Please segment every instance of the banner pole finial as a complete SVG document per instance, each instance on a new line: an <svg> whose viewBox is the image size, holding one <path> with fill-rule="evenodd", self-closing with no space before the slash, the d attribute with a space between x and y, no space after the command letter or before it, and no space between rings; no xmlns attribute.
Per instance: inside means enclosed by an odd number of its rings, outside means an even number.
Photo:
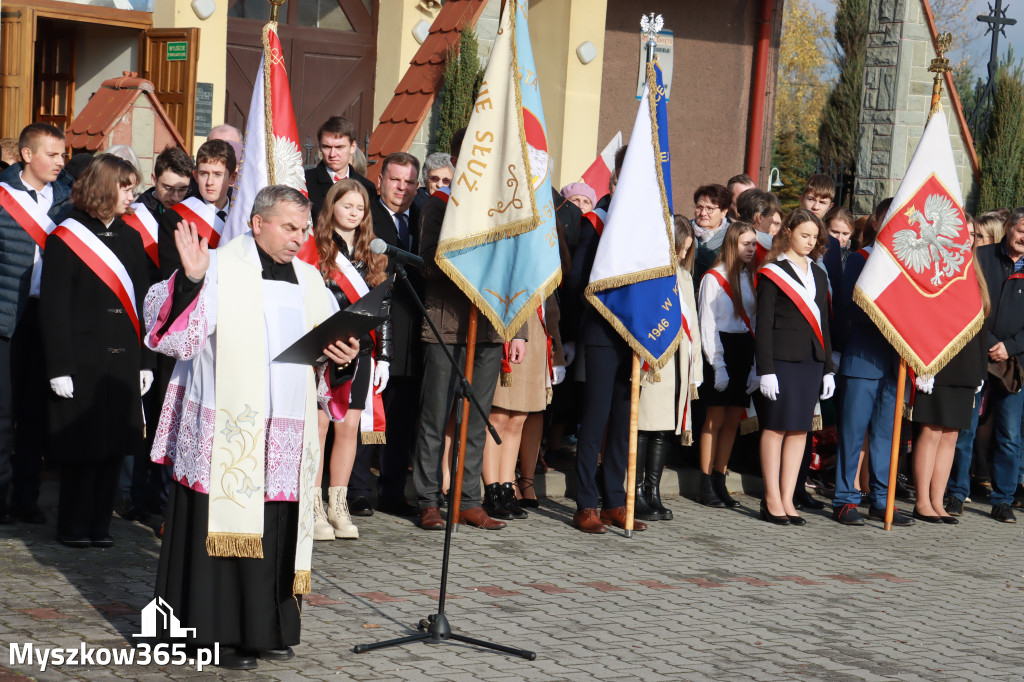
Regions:
<svg viewBox="0 0 1024 682"><path fill-rule="evenodd" d="M646 62L649 63L655 59L656 38L658 34L663 28L664 22L662 15L653 13L651 13L641 16L641 28L642 34L646 41Z"/></svg>
<svg viewBox="0 0 1024 682"><path fill-rule="evenodd" d="M952 41L952 36L950 32L946 32L938 35L935 42L937 57L932 60L928 70L935 73L930 110L928 118L935 114L939 109L941 105L942 81L944 74L950 70L950 62L944 55L949 51Z"/></svg>
<svg viewBox="0 0 1024 682"><path fill-rule="evenodd" d="M278 17L280 8L287 0L268 0L271 6L271 12L270 21L275 24L278 23Z"/></svg>

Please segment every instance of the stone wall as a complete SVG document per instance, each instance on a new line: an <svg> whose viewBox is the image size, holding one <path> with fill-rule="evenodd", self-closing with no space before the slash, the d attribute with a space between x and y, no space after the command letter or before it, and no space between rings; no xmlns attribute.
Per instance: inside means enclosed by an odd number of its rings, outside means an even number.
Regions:
<svg viewBox="0 0 1024 682"><path fill-rule="evenodd" d="M868 214L879 201L894 194L922 135L930 105L934 74L926 70L936 55L922 0L871 0L870 7L868 43L860 124L854 203L854 211L859 214ZM965 200L977 192L965 141L944 83L942 101L949 125L950 138L962 190Z"/></svg>

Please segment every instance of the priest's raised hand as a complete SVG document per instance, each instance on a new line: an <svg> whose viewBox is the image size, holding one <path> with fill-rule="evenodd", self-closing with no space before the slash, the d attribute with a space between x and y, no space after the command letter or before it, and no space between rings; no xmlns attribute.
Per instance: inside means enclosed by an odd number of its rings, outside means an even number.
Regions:
<svg viewBox="0 0 1024 682"><path fill-rule="evenodd" d="M210 263L210 258L208 242L207 238L200 238L195 224L187 221L180 221L174 235L175 243L185 275L192 281L200 281L204 278Z"/></svg>

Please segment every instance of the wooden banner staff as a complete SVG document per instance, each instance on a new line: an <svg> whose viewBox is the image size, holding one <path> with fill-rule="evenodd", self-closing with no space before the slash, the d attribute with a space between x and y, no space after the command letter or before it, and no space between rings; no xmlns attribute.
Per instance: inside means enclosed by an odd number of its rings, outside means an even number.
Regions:
<svg viewBox="0 0 1024 682"><path fill-rule="evenodd" d="M901 358L897 380L897 391L890 462L890 467L884 523L885 530L891 530L895 504L895 493L898 471L899 447L904 408L904 399L907 370L907 361ZM940 109L943 74L949 70L949 61L944 55L950 48L952 37L949 32L937 35L935 43L937 57L930 63L929 70L935 74L928 120Z"/></svg>
<svg viewBox="0 0 1024 682"><path fill-rule="evenodd" d="M471 407L469 397L464 395L462 409L463 418L460 428L455 477L449 490L450 494L448 504L452 505L452 524L458 524L460 518L466 444ZM478 323L478 308L470 303L466 349L466 356L464 373L468 384L472 384Z"/></svg>
<svg viewBox="0 0 1024 682"><path fill-rule="evenodd" d="M637 354L632 355L630 413L628 451L628 460L626 486L626 506L625 537L632 538L634 533L635 494L636 488L636 469L638 430L641 362Z"/></svg>

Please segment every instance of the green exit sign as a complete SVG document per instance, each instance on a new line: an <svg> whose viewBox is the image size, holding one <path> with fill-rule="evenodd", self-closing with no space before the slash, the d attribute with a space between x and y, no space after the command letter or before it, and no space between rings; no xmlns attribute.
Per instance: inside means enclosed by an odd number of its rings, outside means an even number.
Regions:
<svg viewBox="0 0 1024 682"><path fill-rule="evenodd" d="M167 44L166 57L167 61L184 61L187 59L188 43L184 41L179 42L168 42Z"/></svg>

